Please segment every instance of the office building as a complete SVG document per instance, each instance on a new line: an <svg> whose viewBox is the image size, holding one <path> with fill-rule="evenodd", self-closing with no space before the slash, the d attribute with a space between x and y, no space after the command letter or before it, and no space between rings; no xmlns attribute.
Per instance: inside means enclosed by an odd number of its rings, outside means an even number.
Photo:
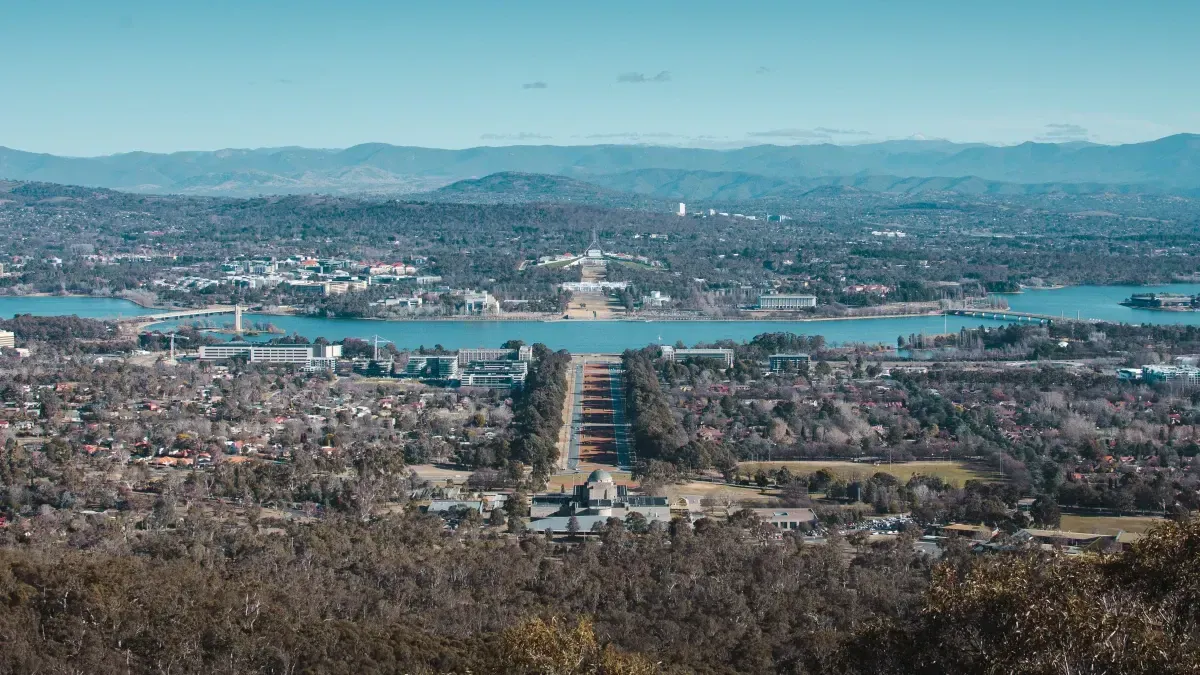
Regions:
<svg viewBox="0 0 1200 675"><path fill-rule="evenodd" d="M799 368L803 364L809 363L812 360L808 354L799 353L795 354L776 354L768 356L769 368L772 372L793 371Z"/></svg>
<svg viewBox="0 0 1200 675"><path fill-rule="evenodd" d="M681 218L686 216L686 204L681 202L678 208L678 214Z"/></svg>
<svg viewBox="0 0 1200 675"><path fill-rule="evenodd" d="M1200 368L1189 366L1151 365L1141 368L1141 378L1148 383L1169 382L1181 384L1192 387L1200 385Z"/></svg>
<svg viewBox="0 0 1200 675"><path fill-rule="evenodd" d="M478 360L470 362L458 371L459 386L470 387L503 388L518 388L524 385L528 372L529 362L517 360Z"/></svg>
<svg viewBox="0 0 1200 675"><path fill-rule="evenodd" d="M341 345L283 344L256 344L241 342L232 342L215 345L204 345L199 348L199 360L221 360L238 357L245 357L249 362L270 363L288 363L321 367L331 367L341 355Z"/></svg>
<svg viewBox="0 0 1200 675"><path fill-rule="evenodd" d="M485 348L465 349L458 351L458 362L460 366L465 366L474 361L523 361L528 362L532 360L532 346L525 345L518 348Z"/></svg>
<svg viewBox="0 0 1200 675"><path fill-rule="evenodd" d="M532 346L522 346L517 348L481 348L460 350L457 356L458 370L458 378L460 386L498 388L517 388L524 385L532 357Z"/></svg>
<svg viewBox="0 0 1200 675"><path fill-rule="evenodd" d="M816 297L812 295L795 295L773 294L764 294L759 297L758 309L771 310L795 310L815 307L817 303Z"/></svg>
<svg viewBox="0 0 1200 675"><path fill-rule="evenodd" d="M730 349L711 349L699 348L689 349L664 346L660 348L665 359L677 362L692 359L710 359L723 362L726 368L732 367L734 359L734 351Z"/></svg>
<svg viewBox="0 0 1200 675"><path fill-rule="evenodd" d="M426 380L459 380L459 372L458 357L454 355L410 355L402 372L402 376Z"/></svg>
<svg viewBox="0 0 1200 675"><path fill-rule="evenodd" d="M12 331L0 330L0 347L15 348L15 335Z"/></svg>

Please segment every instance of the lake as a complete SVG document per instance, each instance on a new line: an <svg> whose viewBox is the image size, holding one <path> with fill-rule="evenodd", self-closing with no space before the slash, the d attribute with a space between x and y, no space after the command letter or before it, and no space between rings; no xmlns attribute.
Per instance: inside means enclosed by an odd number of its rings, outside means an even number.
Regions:
<svg viewBox="0 0 1200 675"><path fill-rule="evenodd" d="M7 319L17 314L30 314L44 316L61 316L74 315L84 318L103 318L108 319L152 313L159 310L147 309L127 300L114 298L78 297L22 297L0 296L0 316Z"/></svg>
<svg viewBox="0 0 1200 675"><path fill-rule="evenodd" d="M763 332L785 332L824 336L829 343L878 343L895 345L897 336L923 333L932 334L982 325L999 325L1005 322L969 318L932 316L818 321L547 321L384 321L277 316L247 315L247 322L271 322L287 332L337 341L347 337L367 339L377 334L402 348L431 347L438 344L450 349L498 345L506 340L517 339L575 352L615 352L659 342L692 344L728 339L743 341ZM1136 292L1200 293L1200 284L1175 284L1155 287L1083 286L1002 295L1013 310L1127 323L1200 324L1200 312L1159 312L1127 308L1117 303ZM23 313L52 316L73 314L88 318L112 318L145 314L152 312L125 300L106 298L46 297L0 297L0 317ZM231 321L230 317L213 317L220 322Z"/></svg>

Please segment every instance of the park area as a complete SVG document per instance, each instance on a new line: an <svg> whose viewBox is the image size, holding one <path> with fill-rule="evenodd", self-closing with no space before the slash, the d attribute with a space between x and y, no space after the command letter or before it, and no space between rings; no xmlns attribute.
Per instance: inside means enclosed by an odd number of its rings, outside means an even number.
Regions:
<svg viewBox="0 0 1200 675"><path fill-rule="evenodd" d="M785 467L793 474L809 474L826 469L847 480L865 479L877 473L891 474L902 481L907 481L914 475L934 476L960 487L970 480L997 480L997 474L979 470L966 462L944 461L915 461L911 462L871 464L845 461L774 461L770 462L742 462L739 466L739 473L753 475L760 469L771 472Z"/></svg>

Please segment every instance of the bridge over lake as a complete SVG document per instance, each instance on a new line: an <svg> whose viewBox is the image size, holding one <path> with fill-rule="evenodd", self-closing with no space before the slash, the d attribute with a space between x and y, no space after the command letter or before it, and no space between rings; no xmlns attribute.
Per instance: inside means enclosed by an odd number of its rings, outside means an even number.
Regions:
<svg viewBox="0 0 1200 675"><path fill-rule="evenodd" d="M234 306L217 305L199 309L188 309L123 317L118 321L126 324L134 324L142 326L159 322L237 313L238 308Z"/></svg>
<svg viewBox="0 0 1200 675"><path fill-rule="evenodd" d="M1095 319L1078 318L998 309L974 308L964 308L962 309L950 309L944 310L944 314L948 315L1018 322L1030 322L1046 324L1057 322L1077 321L1096 322Z"/></svg>

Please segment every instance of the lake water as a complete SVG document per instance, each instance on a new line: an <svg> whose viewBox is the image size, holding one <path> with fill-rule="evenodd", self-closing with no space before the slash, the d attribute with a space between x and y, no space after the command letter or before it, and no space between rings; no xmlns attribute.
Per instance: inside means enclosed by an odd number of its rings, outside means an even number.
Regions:
<svg viewBox="0 0 1200 675"><path fill-rule="evenodd" d="M269 321L289 333L298 333L309 338L323 337L334 341L349 337L365 339L377 334L402 348L431 347L438 344L450 349L498 345L506 340L517 339L575 352L616 352L657 342L693 344L728 339L743 341L763 332L785 332L824 336L829 343L879 343L894 345L898 336L923 333L932 334L982 325L998 325L1004 322L954 317L919 317L818 321L677 321L655 322L615 321L383 321L247 315L247 322ZM1159 312L1126 308L1118 303L1134 292L1200 293L1200 284L1175 284L1155 287L1084 286L1047 290L1034 290L1004 296L1012 310L1129 323L1200 324L1200 312ZM111 318L144 314L152 312L125 300L100 298L44 297L0 297L0 316L9 317L20 312L41 315L76 315L88 318ZM213 317L218 322L231 322L231 317Z"/></svg>
<svg viewBox="0 0 1200 675"><path fill-rule="evenodd" d="M61 316L74 315L84 318L115 318L153 313L157 310L146 309L128 300L113 298L77 297L22 297L0 296L0 316L6 319L18 314L30 314L44 316Z"/></svg>
<svg viewBox="0 0 1200 675"><path fill-rule="evenodd" d="M1200 293L1200 284L1172 284L1159 286L1079 286L1060 289L1036 290L1027 290L1023 293L999 296L1007 300L1011 309L1018 311L1047 314L1072 318L1087 318L1119 323L1140 323L1200 325L1200 312L1167 312L1134 309L1118 304L1134 293L1154 292L1193 295Z"/></svg>

